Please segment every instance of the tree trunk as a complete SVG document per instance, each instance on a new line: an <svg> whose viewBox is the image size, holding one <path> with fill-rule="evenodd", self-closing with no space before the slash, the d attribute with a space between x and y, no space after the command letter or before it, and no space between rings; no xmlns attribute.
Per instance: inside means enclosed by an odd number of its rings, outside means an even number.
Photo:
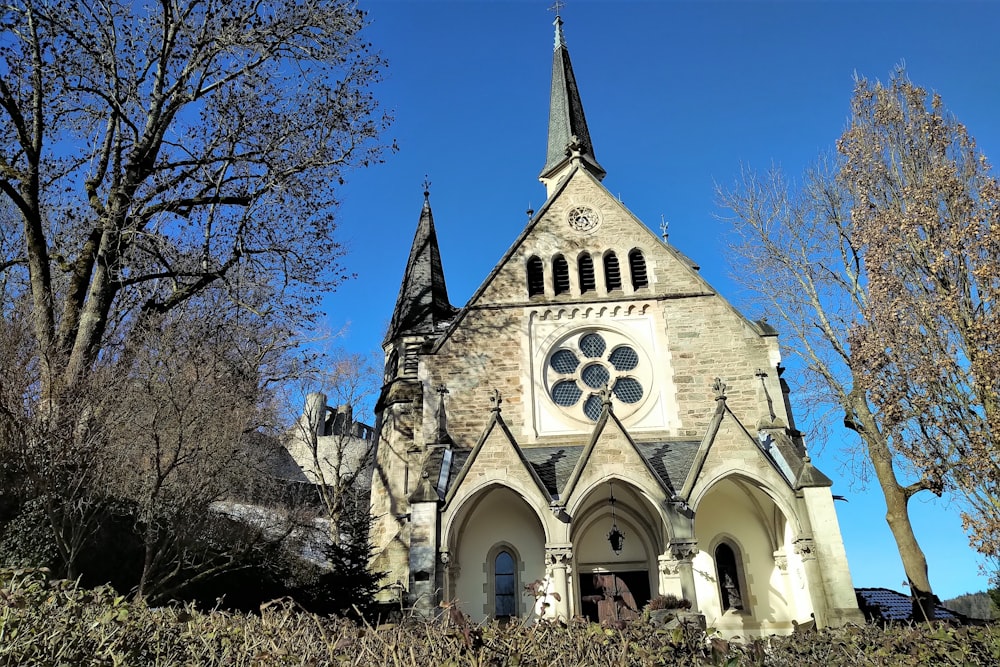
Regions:
<svg viewBox="0 0 1000 667"><path fill-rule="evenodd" d="M865 397L856 388L851 395L852 403L847 422L865 440L871 461L884 496L887 508L886 519L895 540L908 582L913 600L913 620L918 621L930 620L934 618L935 597L930 584L926 559L914 533L908 511L908 501L915 491L914 487L905 487L900 485L894 469L891 449L879 429Z"/></svg>

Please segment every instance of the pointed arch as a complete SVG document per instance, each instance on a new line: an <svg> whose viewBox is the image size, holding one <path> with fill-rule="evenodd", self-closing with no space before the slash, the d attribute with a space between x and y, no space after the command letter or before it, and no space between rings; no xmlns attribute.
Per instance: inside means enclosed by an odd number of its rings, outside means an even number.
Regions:
<svg viewBox="0 0 1000 667"><path fill-rule="evenodd" d="M569 266L567 261L564 256L560 254L555 256L552 261L554 290L556 295L565 294L569 293L570 289L570 283Z"/></svg>
<svg viewBox="0 0 1000 667"><path fill-rule="evenodd" d="M581 294L584 294L596 291L596 280L593 261L589 253L583 252L578 257L578 270Z"/></svg>
<svg viewBox="0 0 1000 667"><path fill-rule="evenodd" d="M527 262L527 284L528 296L531 297L544 294L544 273L542 260L537 256L531 256Z"/></svg>
<svg viewBox="0 0 1000 667"><path fill-rule="evenodd" d="M746 609L746 578L741 550L735 540L726 536L714 547L713 554L716 570L716 579L719 590L719 597L722 611L742 611Z"/></svg>
<svg viewBox="0 0 1000 667"><path fill-rule="evenodd" d="M634 249L629 252L628 256L632 286L634 290L648 287L648 278L645 259L641 250Z"/></svg>
<svg viewBox="0 0 1000 667"><path fill-rule="evenodd" d="M603 258L606 290L609 292L622 289L622 284L620 266L617 256L614 251L608 251Z"/></svg>

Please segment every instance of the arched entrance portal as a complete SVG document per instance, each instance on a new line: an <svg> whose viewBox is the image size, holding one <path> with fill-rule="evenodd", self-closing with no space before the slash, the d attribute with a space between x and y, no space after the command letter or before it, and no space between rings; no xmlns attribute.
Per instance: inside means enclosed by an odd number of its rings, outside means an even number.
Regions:
<svg viewBox="0 0 1000 667"><path fill-rule="evenodd" d="M489 487L471 498L464 504L451 536L447 538L452 556L448 569L447 596L476 622L492 619L528 618L533 612L533 599L525 591L524 585L545 578L545 535L538 516L519 494L509 488L497 485Z"/></svg>
<svg viewBox="0 0 1000 667"><path fill-rule="evenodd" d="M572 539L575 556L575 607L578 614L596 622L628 620L638 617L642 608L656 593L657 574L656 570L657 554L661 551L664 533L656 512L634 487L624 482L614 480L597 486L589 494L577 513L581 518L576 521Z"/></svg>
<svg viewBox="0 0 1000 667"><path fill-rule="evenodd" d="M695 581L700 609L711 626L732 634L754 634L791 630L790 619L798 616L808 620L811 607L803 582L802 562L794 548L794 530L786 515L760 483L739 475L733 475L716 482L700 500L696 509L695 531L700 551L694 559Z"/></svg>

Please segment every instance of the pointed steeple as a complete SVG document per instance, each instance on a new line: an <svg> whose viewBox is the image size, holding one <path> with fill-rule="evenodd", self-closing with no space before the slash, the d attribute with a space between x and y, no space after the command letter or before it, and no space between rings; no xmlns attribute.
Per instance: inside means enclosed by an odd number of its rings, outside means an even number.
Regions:
<svg viewBox="0 0 1000 667"><path fill-rule="evenodd" d="M539 177L543 182L550 181L574 157L578 156L581 163L600 180L606 173L596 160L580 96L563 33L561 17L557 14L555 21L555 41L553 58L546 162Z"/></svg>
<svg viewBox="0 0 1000 667"><path fill-rule="evenodd" d="M429 199L429 183L425 182L424 201L400 290L386 338L386 342L403 335L434 334L455 315L456 309L449 303L438 243L436 236Z"/></svg>

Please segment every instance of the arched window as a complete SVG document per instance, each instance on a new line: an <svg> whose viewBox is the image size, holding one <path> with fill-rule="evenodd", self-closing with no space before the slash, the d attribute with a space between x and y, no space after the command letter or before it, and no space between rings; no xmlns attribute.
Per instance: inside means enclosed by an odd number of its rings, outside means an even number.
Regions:
<svg viewBox="0 0 1000 667"><path fill-rule="evenodd" d="M494 606L494 617L498 619L507 619L517 616L516 577L517 560L508 549L504 548L497 552L493 560Z"/></svg>
<svg viewBox="0 0 1000 667"><path fill-rule="evenodd" d="M745 609L743 593L743 579L736 552L730 544L723 542L715 548L715 560L717 575L717 580L719 585L721 606L723 611Z"/></svg>
<svg viewBox="0 0 1000 667"><path fill-rule="evenodd" d="M570 287L569 268L567 260L562 255L558 255L553 258L553 276L555 295L569 293Z"/></svg>
<svg viewBox="0 0 1000 667"><path fill-rule="evenodd" d="M583 253L578 257L578 269L581 293L584 294L590 292L596 291L596 282L593 261L589 254Z"/></svg>
<svg viewBox="0 0 1000 667"><path fill-rule="evenodd" d="M646 269L646 264L642 252L638 249L633 249L628 256L633 289L637 290L648 286L648 281Z"/></svg>
<svg viewBox="0 0 1000 667"><path fill-rule="evenodd" d="M617 257L614 252L608 252L604 257L604 266L606 287L608 291L621 290L622 286L621 276L619 264Z"/></svg>
<svg viewBox="0 0 1000 667"><path fill-rule="evenodd" d="M527 261L527 285L529 297L544 294L544 285L543 264L541 258L534 256Z"/></svg>

